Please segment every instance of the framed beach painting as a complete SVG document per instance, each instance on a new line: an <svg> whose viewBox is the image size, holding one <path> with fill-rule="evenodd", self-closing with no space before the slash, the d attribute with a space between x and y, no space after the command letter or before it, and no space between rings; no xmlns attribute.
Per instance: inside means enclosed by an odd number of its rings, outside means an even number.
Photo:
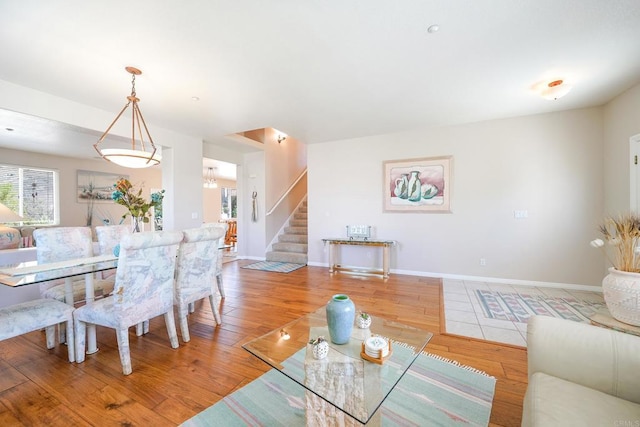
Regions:
<svg viewBox="0 0 640 427"><path fill-rule="evenodd" d="M385 212L451 213L451 190L452 156L383 161L383 181L384 189L383 200Z"/></svg>
<svg viewBox="0 0 640 427"><path fill-rule="evenodd" d="M106 202L113 203L111 195L114 190L113 185L121 178L128 178L128 175L124 175L109 173L81 170L77 170L77 201L86 203L93 202Z"/></svg>

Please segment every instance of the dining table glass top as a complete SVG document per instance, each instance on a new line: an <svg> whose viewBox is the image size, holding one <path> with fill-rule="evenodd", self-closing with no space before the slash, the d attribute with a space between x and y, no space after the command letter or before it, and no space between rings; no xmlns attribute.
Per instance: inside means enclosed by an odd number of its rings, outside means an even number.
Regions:
<svg viewBox="0 0 640 427"><path fill-rule="evenodd" d="M8 286L15 287L40 283L56 279L61 279L72 277L113 269L117 267L118 258L113 255L102 255L92 257L76 259L58 262L42 264L38 264L37 261L31 261L10 265L0 267L0 283Z"/></svg>
<svg viewBox="0 0 640 427"><path fill-rule="evenodd" d="M361 329L354 325L348 344L338 345L331 342L326 319L326 309L323 307L245 344L243 348L306 389L307 409L322 407L317 402L309 404L310 400L321 398L362 423L367 423L402 377L406 373L432 337L430 332L372 315L371 325L365 329ZM391 344L389 355L383 360L362 356L364 340L374 336L382 337ZM329 354L324 359L315 359L313 355L313 346L308 342L322 335L329 343Z"/></svg>

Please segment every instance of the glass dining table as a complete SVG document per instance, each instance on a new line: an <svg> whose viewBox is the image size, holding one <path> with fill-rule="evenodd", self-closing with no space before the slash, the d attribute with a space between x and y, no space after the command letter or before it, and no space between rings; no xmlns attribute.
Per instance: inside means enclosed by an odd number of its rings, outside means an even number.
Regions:
<svg viewBox="0 0 640 427"><path fill-rule="evenodd" d="M94 285L94 277L96 273L117 268L118 258L112 254L97 256L44 264L38 264L36 260L0 267L0 284L11 287L18 287L34 285L54 280L65 280L65 299L68 304L73 305L73 279L84 275L86 298L86 303L91 304L95 298ZM87 325L87 354L92 354L98 351L96 337L95 325Z"/></svg>

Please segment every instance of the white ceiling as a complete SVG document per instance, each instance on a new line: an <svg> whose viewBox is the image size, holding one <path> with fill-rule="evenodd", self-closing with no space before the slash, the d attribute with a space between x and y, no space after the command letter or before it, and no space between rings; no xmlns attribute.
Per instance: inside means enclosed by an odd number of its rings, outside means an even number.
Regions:
<svg viewBox="0 0 640 427"><path fill-rule="evenodd" d="M601 105L640 81L640 0L361 0L346 1L329 0L261 0L121 1L98 2L79 0L47 2L40 0L0 1L0 47L4 58L0 66L0 79L116 113L120 110L131 88L124 66L131 65L144 71L135 81L141 109L153 135L153 124L202 138L205 142L230 147L237 143L226 135L271 126L308 144L423 128ZM4 111L0 115L0 146L41 151L46 147L61 155L84 147L88 156L96 156L91 146L104 130L82 130ZM562 78L574 85L571 93L557 101L545 101L530 90L539 80ZM440 31L430 34L426 28L438 23Z"/></svg>

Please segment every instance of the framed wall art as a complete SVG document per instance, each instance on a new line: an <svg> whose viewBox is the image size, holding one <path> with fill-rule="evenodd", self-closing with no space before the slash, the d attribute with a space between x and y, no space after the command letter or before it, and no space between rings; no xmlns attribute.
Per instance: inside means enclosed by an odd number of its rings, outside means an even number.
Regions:
<svg viewBox="0 0 640 427"><path fill-rule="evenodd" d="M106 202L113 203L111 195L114 190L113 185L121 178L129 179L128 175L122 175L110 173L98 172L82 170L77 170L77 202Z"/></svg>
<svg viewBox="0 0 640 427"><path fill-rule="evenodd" d="M385 212L451 213L451 192L452 156L437 157L386 161L383 162L383 200Z"/></svg>

